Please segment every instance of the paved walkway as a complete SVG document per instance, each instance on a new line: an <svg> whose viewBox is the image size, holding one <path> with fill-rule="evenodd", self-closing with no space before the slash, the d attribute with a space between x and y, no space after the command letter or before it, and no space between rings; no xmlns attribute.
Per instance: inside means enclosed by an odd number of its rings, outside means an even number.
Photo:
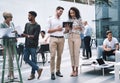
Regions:
<svg viewBox="0 0 120 83"><path fill-rule="evenodd" d="M47 61L47 64L46 62L44 67L42 64L43 63L38 63L39 67L42 67L43 69L42 75L39 80L38 78L37 80L37 72L36 74L36 78L34 80L28 81L27 78L29 77L31 68L27 63L26 65L23 61L23 64L21 68L22 77L23 79L23 83L114 83L114 75L109 73L110 70L106 70L105 72L105 76L102 76L102 71L99 69L94 70L94 68L89 66L86 66L82 67L82 72L79 72L79 75L76 77L70 77L71 69L70 55L69 54L68 46L69 45L65 44L66 48L65 46L62 58L61 69L61 73L65 76L61 77L56 77L56 80L51 80L50 77L50 65ZM92 48L92 59L95 59L97 54L96 51L95 47L93 50ZM0 62L0 80L1 82L2 70L2 62ZM81 62L86 60L82 60L81 54L82 53L82 51L80 54L80 63L83 63ZM15 72L15 76L18 77L18 73L16 69ZM7 81L7 73L6 71L5 78ZM48 55L48 61L49 59L49 53ZM0 58L1 60L1 56Z"/></svg>

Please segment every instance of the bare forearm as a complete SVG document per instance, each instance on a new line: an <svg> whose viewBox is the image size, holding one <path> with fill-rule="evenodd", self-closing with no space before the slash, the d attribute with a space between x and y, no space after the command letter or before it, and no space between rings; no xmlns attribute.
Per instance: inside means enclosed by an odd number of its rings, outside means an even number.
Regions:
<svg viewBox="0 0 120 83"><path fill-rule="evenodd" d="M48 33L52 33L58 31L62 31L62 27L58 26L59 27L53 28L48 30Z"/></svg>
<svg viewBox="0 0 120 83"><path fill-rule="evenodd" d="M116 47L116 50L119 50L119 45L117 43Z"/></svg>
<svg viewBox="0 0 120 83"><path fill-rule="evenodd" d="M50 29L49 28L48 33L52 33L58 31L55 29Z"/></svg>

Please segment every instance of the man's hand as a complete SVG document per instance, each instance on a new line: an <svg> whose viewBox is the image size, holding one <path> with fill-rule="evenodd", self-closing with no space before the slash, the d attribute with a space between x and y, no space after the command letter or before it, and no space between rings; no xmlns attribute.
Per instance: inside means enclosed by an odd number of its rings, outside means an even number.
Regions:
<svg viewBox="0 0 120 83"><path fill-rule="evenodd" d="M60 26L59 25L56 29L56 31L62 31L62 27Z"/></svg>
<svg viewBox="0 0 120 83"><path fill-rule="evenodd" d="M106 51L111 51L112 49L111 48L107 48Z"/></svg>

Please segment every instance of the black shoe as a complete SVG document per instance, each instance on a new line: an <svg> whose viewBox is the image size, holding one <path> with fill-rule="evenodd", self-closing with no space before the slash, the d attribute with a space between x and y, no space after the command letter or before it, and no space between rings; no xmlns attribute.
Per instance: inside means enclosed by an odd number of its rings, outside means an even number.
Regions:
<svg viewBox="0 0 120 83"><path fill-rule="evenodd" d="M53 74L51 74L51 80L55 80L55 75Z"/></svg>
<svg viewBox="0 0 120 83"><path fill-rule="evenodd" d="M64 76L62 75L61 75L60 71L57 71L56 74L57 76L62 77Z"/></svg>

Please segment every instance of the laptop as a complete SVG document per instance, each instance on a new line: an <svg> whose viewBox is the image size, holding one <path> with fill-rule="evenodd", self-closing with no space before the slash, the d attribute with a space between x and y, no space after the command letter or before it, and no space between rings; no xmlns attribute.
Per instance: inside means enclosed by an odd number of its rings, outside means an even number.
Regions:
<svg viewBox="0 0 120 83"><path fill-rule="evenodd" d="M108 64L106 64L104 60L101 58L97 59L96 59L99 65L106 66L108 66Z"/></svg>

